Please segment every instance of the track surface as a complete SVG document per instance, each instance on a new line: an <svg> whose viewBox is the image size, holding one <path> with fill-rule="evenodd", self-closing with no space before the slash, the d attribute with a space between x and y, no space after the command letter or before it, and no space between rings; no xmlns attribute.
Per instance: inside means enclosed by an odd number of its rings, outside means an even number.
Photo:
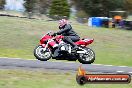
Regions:
<svg viewBox="0 0 132 88"><path fill-rule="evenodd" d="M70 62L52 62L48 61L44 62L36 60L28 60L18 59L14 59L0 58L0 69L10 69L19 68L23 68L28 69L26 68L35 69L48 69L61 70L66 71L70 70L73 71L77 71L78 67L82 64L78 63ZM86 71L90 72L105 73L119 73L132 74L132 67L122 66L116 66L108 65L104 65L92 64L94 65L87 64L83 64L82 66Z"/></svg>

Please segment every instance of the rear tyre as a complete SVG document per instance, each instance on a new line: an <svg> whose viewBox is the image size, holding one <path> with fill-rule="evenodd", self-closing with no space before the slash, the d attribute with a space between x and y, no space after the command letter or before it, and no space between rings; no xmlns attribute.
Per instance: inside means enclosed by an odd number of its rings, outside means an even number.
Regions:
<svg viewBox="0 0 132 88"><path fill-rule="evenodd" d="M45 61L49 60L52 56L52 54L51 50L47 48L44 52L44 48L40 45L38 46L34 49L34 55L36 58L37 59L41 61Z"/></svg>
<svg viewBox="0 0 132 88"><path fill-rule="evenodd" d="M82 48L84 49L88 52L85 54L79 54L79 56L78 61L83 64L90 64L94 62L95 58L95 54L93 50L89 48L85 47L87 48Z"/></svg>

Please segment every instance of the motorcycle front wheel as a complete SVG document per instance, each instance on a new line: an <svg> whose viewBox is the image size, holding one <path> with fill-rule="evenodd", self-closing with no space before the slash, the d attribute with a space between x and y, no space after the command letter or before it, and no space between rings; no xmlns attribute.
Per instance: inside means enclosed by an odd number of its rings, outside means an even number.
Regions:
<svg viewBox="0 0 132 88"><path fill-rule="evenodd" d="M89 48L85 47L87 48L82 48L84 49L88 52L85 54L79 54L79 56L78 61L83 64L90 64L94 62L95 60L95 54L93 50Z"/></svg>
<svg viewBox="0 0 132 88"><path fill-rule="evenodd" d="M49 60L52 56L52 54L51 50L47 48L45 51L44 48L40 45L38 46L34 49L34 55L36 58L37 59L41 61L45 61Z"/></svg>

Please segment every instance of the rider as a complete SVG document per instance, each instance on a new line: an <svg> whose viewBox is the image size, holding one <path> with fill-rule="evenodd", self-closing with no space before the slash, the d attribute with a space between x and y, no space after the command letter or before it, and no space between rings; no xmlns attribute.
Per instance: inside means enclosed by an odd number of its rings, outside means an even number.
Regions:
<svg viewBox="0 0 132 88"><path fill-rule="evenodd" d="M63 35L64 36L63 41L64 41L70 44L73 48L74 49L78 49L78 46L73 42L75 42L80 40L80 38L77 34L72 28L72 27L66 19L61 19L63 20L59 20L59 27L60 31L57 31L59 32L52 34L54 35L58 34L56 35Z"/></svg>

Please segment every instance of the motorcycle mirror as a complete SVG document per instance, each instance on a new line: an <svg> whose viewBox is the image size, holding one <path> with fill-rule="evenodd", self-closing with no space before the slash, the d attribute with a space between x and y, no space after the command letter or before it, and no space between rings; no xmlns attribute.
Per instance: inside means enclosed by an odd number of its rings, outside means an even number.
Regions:
<svg viewBox="0 0 132 88"><path fill-rule="evenodd" d="M51 35L52 31L48 31L47 34L50 35Z"/></svg>

